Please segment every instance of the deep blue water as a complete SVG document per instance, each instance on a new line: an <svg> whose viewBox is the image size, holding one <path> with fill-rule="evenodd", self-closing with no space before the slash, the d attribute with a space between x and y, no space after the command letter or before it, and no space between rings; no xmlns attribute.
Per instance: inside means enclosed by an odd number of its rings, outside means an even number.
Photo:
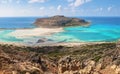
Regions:
<svg viewBox="0 0 120 74"><path fill-rule="evenodd" d="M112 41L116 41L120 39L120 17L79 17L77 18L81 18L91 22L91 24L87 27L76 26L74 27L67 27L63 29L66 31L54 34L52 36L44 37L50 39L51 39L56 42L95 42ZM35 40L35 38L40 38L38 37L32 37L23 39L17 38L13 36L9 36L8 34L16 30L9 30L12 28L34 28L35 26L33 25L34 21L38 18L36 17L17 17L15 18L0 18L0 28L7 28L7 30L0 30L0 41L15 42L23 42L28 41ZM29 39L30 39L32 40L28 40Z"/></svg>
<svg viewBox="0 0 120 74"><path fill-rule="evenodd" d="M37 20L37 17L1 17L0 20L0 28L10 29L13 28L11 29L16 28L31 28L35 27L33 24L36 18Z"/></svg>
<svg viewBox="0 0 120 74"><path fill-rule="evenodd" d="M9 42L23 42L24 40L25 39L20 39L13 36L9 36L8 34L16 30L13 29L17 29L21 28L19 29L28 28L34 28L35 26L33 24L37 18L38 17L0 17L0 30L1 28L0 33L0 41Z"/></svg>

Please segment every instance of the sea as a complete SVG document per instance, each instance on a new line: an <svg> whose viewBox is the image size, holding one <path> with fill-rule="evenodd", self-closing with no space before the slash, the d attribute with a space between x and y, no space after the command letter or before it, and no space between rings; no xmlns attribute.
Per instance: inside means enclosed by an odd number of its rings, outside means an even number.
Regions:
<svg viewBox="0 0 120 74"><path fill-rule="evenodd" d="M85 19L85 20L90 22L90 25L85 27L86 26L77 26L69 27L65 27L63 32L56 33L51 35L52 36L47 36L43 37L51 40L54 42L111 42L118 41L120 38L120 17L77 17L75 18ZM41 37L36 37L32 36L34 37L25 38L21 39L23 38L19 38L12 36L11 36L8 34L16 30L17 29L33 28L37 27L33 24L37 18L43 18L41 17L0 17L0 42L17 42L30 43L29 41L33 40L40 38L44 38L40 36ZM36 41L32 41L34 42Z"/></svg>

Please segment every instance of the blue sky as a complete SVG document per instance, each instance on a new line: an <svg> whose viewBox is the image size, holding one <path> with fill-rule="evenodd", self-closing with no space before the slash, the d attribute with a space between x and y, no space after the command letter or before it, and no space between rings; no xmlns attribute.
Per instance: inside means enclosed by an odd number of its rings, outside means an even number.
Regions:
<svg viewBox="0 0 120 74"><path fill-rule="evenodd" d="M0 0L0 17L8 17L25 16L50 16L57 15L74 16L120 16L120 0Z"/></svg>

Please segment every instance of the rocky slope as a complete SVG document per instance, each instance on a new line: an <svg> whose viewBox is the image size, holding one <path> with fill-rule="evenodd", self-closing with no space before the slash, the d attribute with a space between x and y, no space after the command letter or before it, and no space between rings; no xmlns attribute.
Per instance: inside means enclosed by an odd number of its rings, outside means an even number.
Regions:
<svg viewBox="0 0 120 74"><path fill-rule="evenodd" d="M36 20L34 24L37 26L44 27L52 28L59 27L73 26L85 26L89 24L90 23L82 19L74 18L72 18L68 17L70 18L63 16L58 16L60 15L56 16L55 16L47 18L40 18Z"/></svg>
<svg viewBox="0 0 120 74"><path fill-rule="evenodd" d="M104 44L87 45L71 47L61 46L54 46L36 47L20 47L9 45L0 45L0 74L120 74L120 46L116 47L116 43L102 43Z"/></svg>

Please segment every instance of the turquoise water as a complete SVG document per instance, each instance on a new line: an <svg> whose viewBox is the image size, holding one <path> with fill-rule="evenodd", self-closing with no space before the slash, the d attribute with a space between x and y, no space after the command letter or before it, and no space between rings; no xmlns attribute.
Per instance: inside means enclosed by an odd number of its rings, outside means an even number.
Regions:
<svg viewBox="0 0 120 74"><path fill-rule="evenodd" d="M36 41L40 38L47 38L53 40L55 42L101 42L105 41L107 42L112 41L116 41L120 39L120 18L118 17L81 17L86 20L91 21L91 24L87 27L75 26L77 27L68 27L64 28L64 32L57 33L52 35L53 36L43 37L36 37L32 36L34 37L24 38L17 38L13 36L11 36L8 34L12 32L16 30L11 30L11 28L34 28L33 24L32 24L36 19L37 18L32 18L28 17L30 18L0 18L0 28L7 28L3 30L0 30L0 41L11 42L28 42L26 43L38 42Z"/></svg>
<svg viewBox="0 0 120 74"><path fill-rule="evenodd" d="M19 39L13 36L11 36L7 35L15 30L1 30L0 33L0 41L9 42L22 42L23 40L24 39Z"/></svg>
<svg viewBox="0 0 120 74"><path fill-rule="evenodd" d="M59 33L55 34L50 38L54 38L54 40L60 42L58 41L63 42L99 42L108 41L106 42L111 41L118 41L116 40L120 39L120 18L111 17L107 18L108 17L101 18L103 17L100 17L96 18L83 18L92 22L91 23L88 27L79 27L81 26L73 27L68 27L63 29L66 31Z"/></svg>

